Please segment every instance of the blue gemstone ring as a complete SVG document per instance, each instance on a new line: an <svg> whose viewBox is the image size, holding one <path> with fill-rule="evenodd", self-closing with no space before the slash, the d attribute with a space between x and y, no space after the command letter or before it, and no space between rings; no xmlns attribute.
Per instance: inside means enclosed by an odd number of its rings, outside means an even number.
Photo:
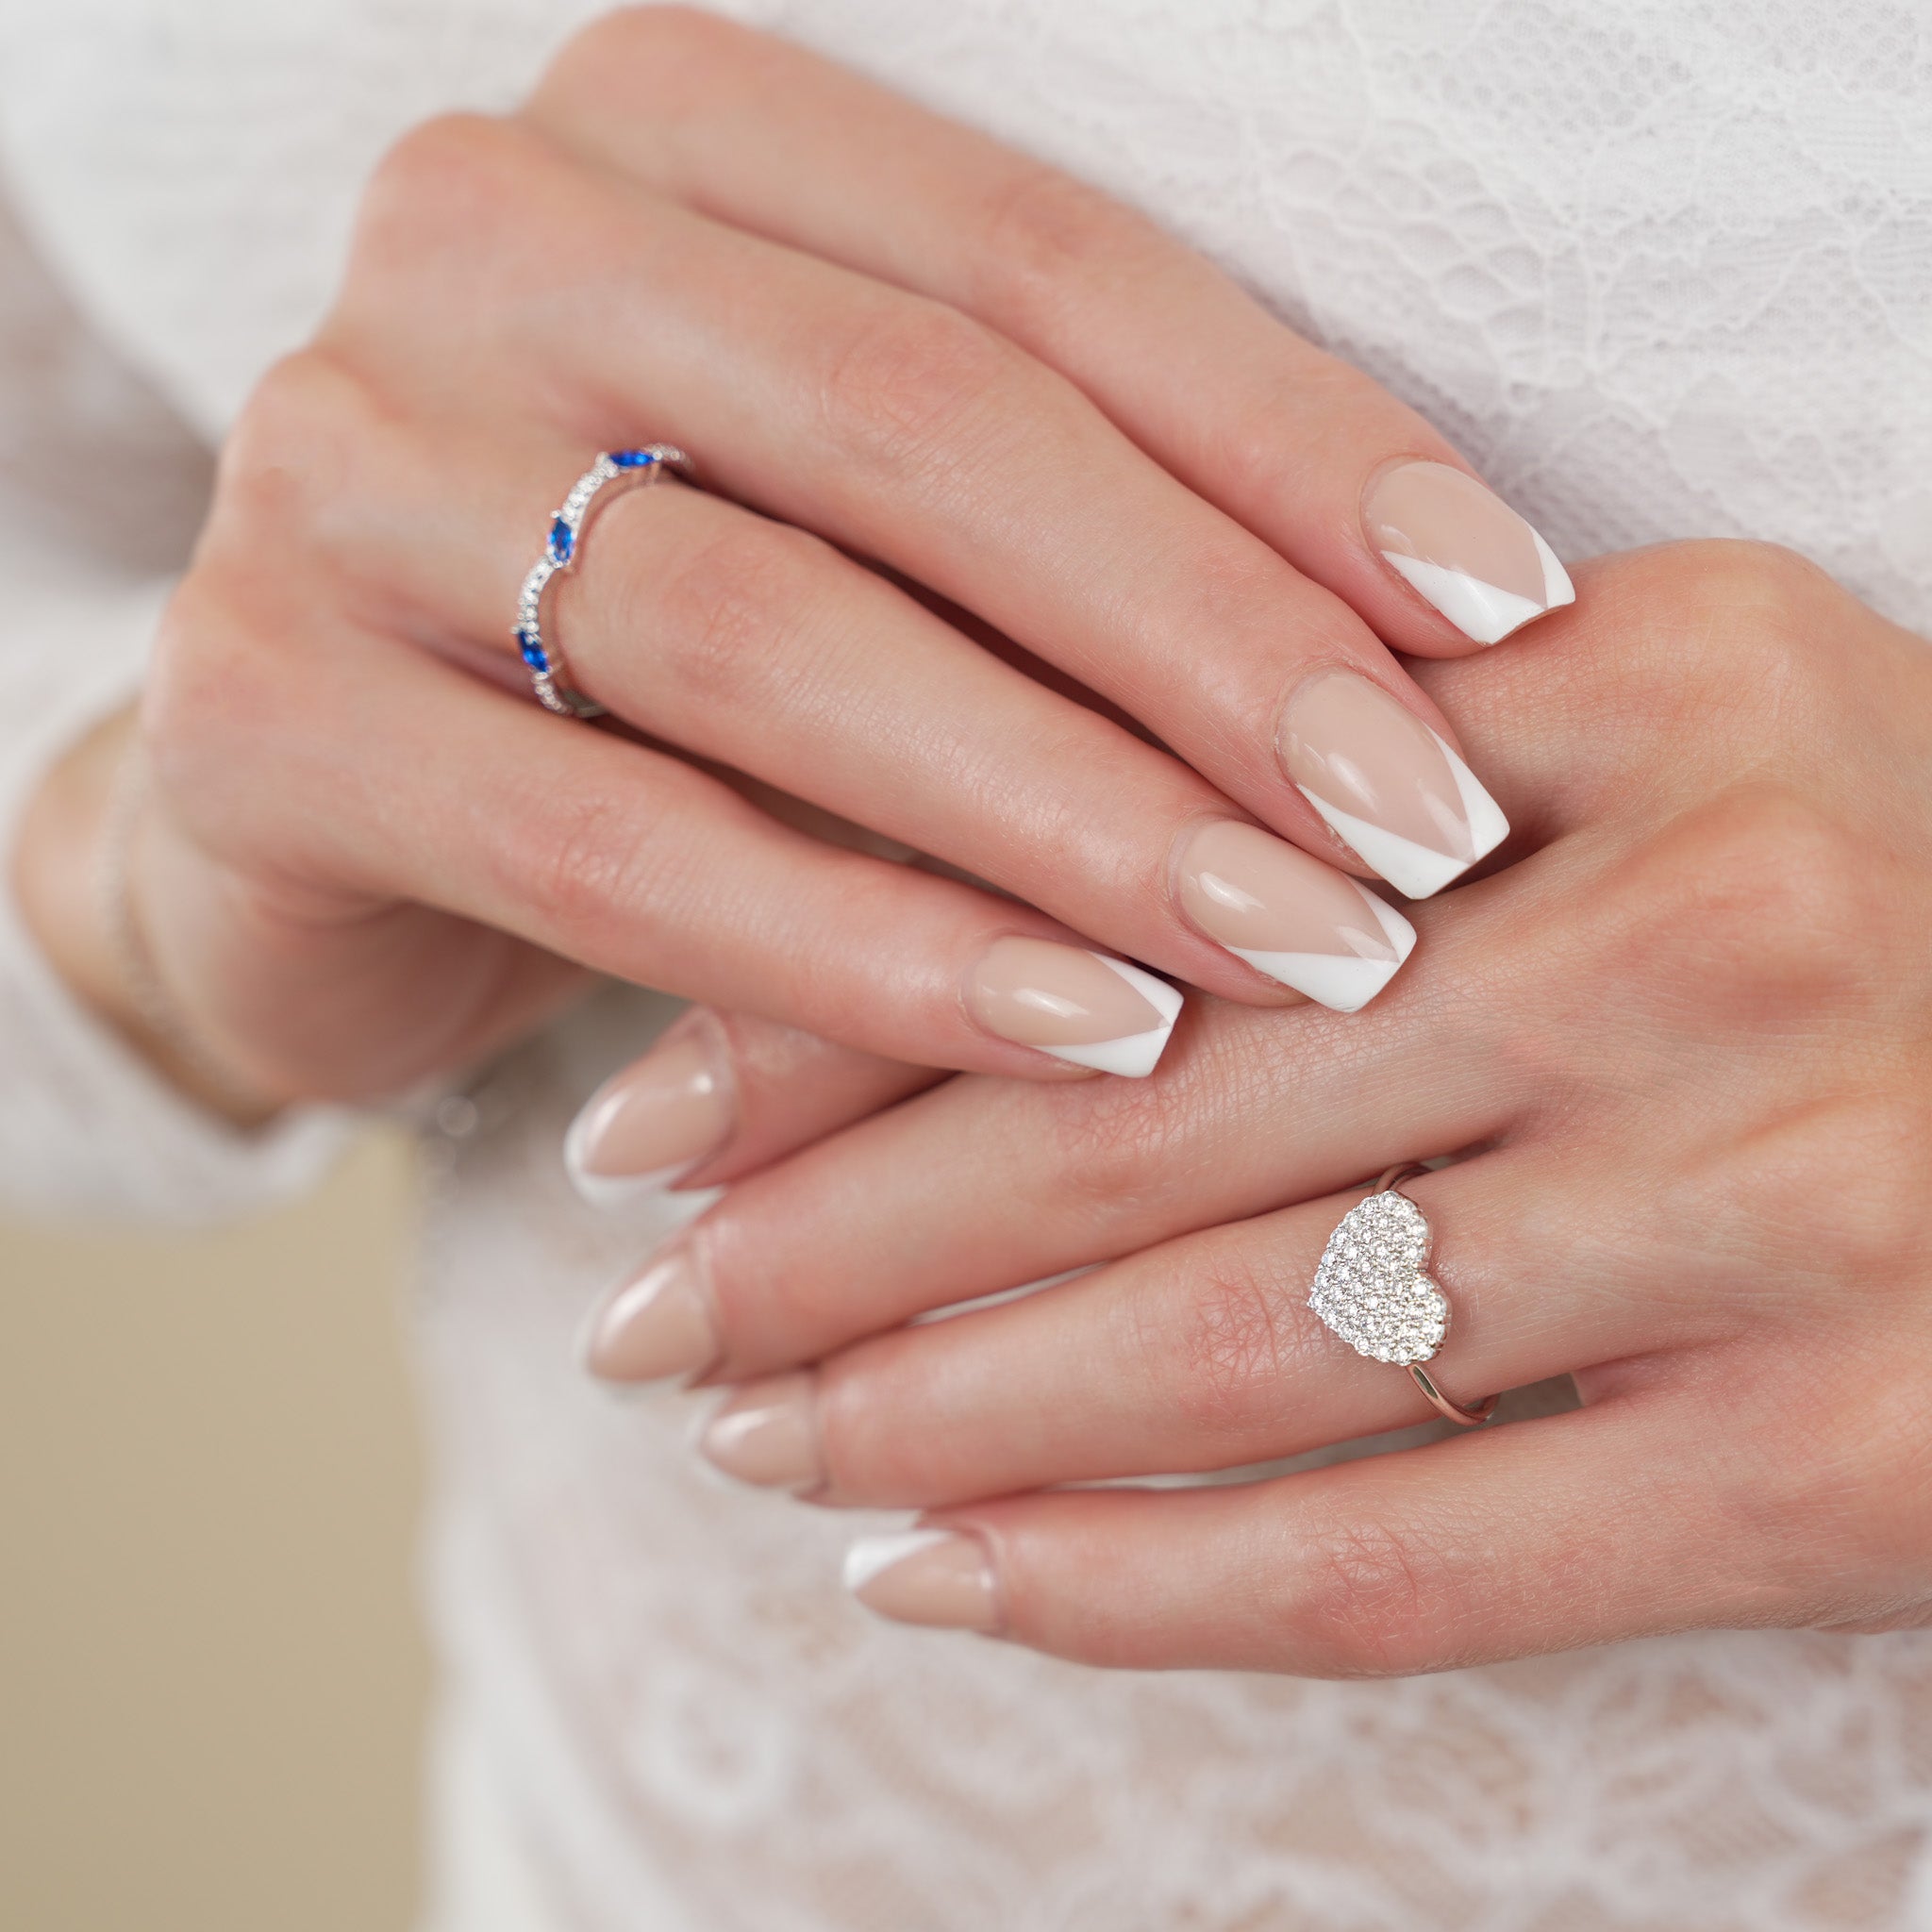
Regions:
<svg viewBox="0 0 1932 1932"><path fill-rule="evenodd" d="M692 476L694 468L683 450L663 442L601 454L577 480L550 520L543 553L523 582L512 633L540 703L559 715L589 719L603 715L606 708L570 687L558 644L545 634L546 592L554 576L575 569L590 520L596 510L632 488L657 482L667 468Z"/></svg>

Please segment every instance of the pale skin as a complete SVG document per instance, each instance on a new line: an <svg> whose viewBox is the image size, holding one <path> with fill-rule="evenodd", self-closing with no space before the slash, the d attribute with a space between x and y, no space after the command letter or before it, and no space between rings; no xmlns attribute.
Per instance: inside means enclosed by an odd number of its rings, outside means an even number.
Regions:
<svg viewBox="0 0 1932 1932"><path fill-rule="evenodd" d="M600 971L720 1002L894 1061L1055 1079L1075 1071L978 1024L964 996L977 960L1006 934L1084 941L1234 1000L1279 1007L1294 997L1191 926L1175 891L1175 853L1204 824L1256 820L1330 865L1364 874L1286 775L1274 724L1311 673L1356 671L1453 741L1453 730L1393 656L1473 648L1368 546L1358 510L1365 481L1396 459L1460 460L1412 411L1280 326L1223 276L1137 218L1045 169L789 50L703 16L658 8L613 16L573 42L517 116L435 121L402 141L369 187L340 298L313 343L269 373L230 436L204 539L162 625L140 732L156 783L135 843L135 909L180 1014L262 1102L388 1094L520 1035ZM550 511L594 451L664 440L701 453L708 494L672 484L613 506L558 612L575 680L633 730L572 730L528 703L508 624ZM810 836L746 799L785 795L989 882L1008 897ZM78 984L103 985L94 940L25 858L29 912ZM45 854L86 850L87 788L28 826ZM911 1079L839 1057L856 1111ZM1176 407L1176 356L1214 350ZM801 148L820 189L797 197Z"/></svg>
<svg viewBox="0 0 1932 1932"><path fill-rule="evenodd" d="M751 1175L688 1237L719 1341L710 1376L806 1414L822 1499L932 1507L986 1558L991 1628L1089 1662L1343 1673L1428 1669L1700 1624L1909 1623L1932 1598L1924 1198L1932 1098L1932 674L1924 646L1779 551L1690 544L1598 562L1575 607L1480 655L1362 540L1362 491L1392 458L1460 459L1404 407L1279 326L1204 262L1089 192L754 36L665 9L590 29L512 120L441 122L405 142L375 180L337 310L243 413L201 549L169 614L139 733L154 779L130 854L129 891L173 1005L265 1114L294 1099L391 1094L527 1031L601 970L708 999L738 1084L736 1128L694 1180ZM1339 666L1366 676L1467 754L1516 827L1507 867L1414 910L1423 944L1388 994L1353 1018L1298 1003L1190 924L1173 886L1176 845L1202 822L1236 818L1365 875L1282 771L1272 726L1311 675ZM1438 1379L1463 1397L1575 1371L1583 1410L1279 1483L1195 1492L1021 1493L1088 1477L1235 1467L1425 1416L1405 1375L1349 1355L1301 1305L1350 1186L1398 1159L1474 1149L1465 1165L1415 1183L1456 1315ZM958 990L988 943L1012 933L1091 942L1200 988L1151 1080L1091 1079L976 1025ZM575 675L634 730L568 725L522 697L504 622L543 516L595 448L662 437L700 453L718 497L664 486L615 507L564 607ZM27 913L68 977L192 1091L207 1087L166 1040L147 1039L79 887L129 732L117 726L57 769L28 820L16 867ZM748 802L721 767L973 874L1010 898L813 837ZM1096 1262L1077 1282L938 1326L903 1327L913 1313Z"/></svg>
<svg viewBox="0 0 1932 1932"><path fill-rule="evenodd" d="M1410 1674L1685 1628L1769 1624L1869 1630L1922 1624L1932 1611L1932 1256L1924 1237L1932 1131L1932 653L1788 554L1741 544L1683 544L1599 561L1539 641L1421 673L1458 715L1533 851L1507 870L1417 910L1424 941L1402 991L1359 1018L1201 1007L1152 1081L1053 1091L964 1078L845 1132L738 1186L687 1237L720 1341L710 1380L749 1380L736 1410L783 1413L814 1464L783 1476L824 1502L920 1507L980 1541L992 1587L984 1626L1055 1654L1117 1667L1222 1666L1324 1674ZM1463 1401L1574 1372L1582 1409L1273 1482L1191 1492L1025 1493L1074 1481L1240 1467L1430 1417L1403 1371L1354 1356L1305 1306L1326 1238L1378 1169L1436 1151L1469 1151L1465 1162L1406 1185L1436 1227L1434 1271L1454 1308L1434 1377ZM935 1325L902 1326L921 1311L1096 1263L1074 1281Z"/></svg>

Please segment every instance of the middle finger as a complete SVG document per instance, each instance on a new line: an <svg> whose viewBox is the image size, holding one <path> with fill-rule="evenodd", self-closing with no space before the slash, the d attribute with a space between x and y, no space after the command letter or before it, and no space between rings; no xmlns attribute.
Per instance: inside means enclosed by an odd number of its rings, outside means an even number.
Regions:
<svg viewBox="0 0 1932 1932"><path fill-rule="evenodd" d="M1435 892L1502 841L1507 823L1454 748L1441 715L1353 611L1147 458L1066 379L957 310L715 223L567 163L534 134L480 122L425 144L425 166L465 171L469 195L508 231L487 291L465 291L482 367L452 368L447 291L433 283L412 374L422 387L535 395L591 447L619 424L631 440L678 441L727 493L903 572L1119 705L1263 823L1310 850L1379 874L1412 897ZM420 192L376 196L362 243L408 263L436 258L416 213L440 198Z"/></svg>
<svg viewBox="0 0 1932 1932"><path fill-rule="evenodd" d="M702 491L669 484L622 498L599 517L582 568L552 604L552 641L566 642L571 681L631 724L986 880L1092 939L1225 997L1272 1005L1284 984L1332 1008L1353 1011L1379 992L1408 955L1414 929L1391 907L1341 872L1232 816L1231 805L1178 759L985 651L908 593L816 538ZM367 408L356 436L358 488L333 492L331 545L404 608L406 628L452 625L466 639L507 646L505 625L541 518L541 476L556 476L555 502L580 460L535 427L481 438L456 426L383 423ZM441 512L428 530L406 507L434 500Z"/></svg>

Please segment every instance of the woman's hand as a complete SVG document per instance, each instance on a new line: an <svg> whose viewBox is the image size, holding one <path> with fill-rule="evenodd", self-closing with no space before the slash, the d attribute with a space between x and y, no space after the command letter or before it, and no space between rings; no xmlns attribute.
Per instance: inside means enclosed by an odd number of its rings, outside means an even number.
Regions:
<svg viewBox="0 0 1932 1932"><path fill-rule="evenodd" d="M1429 702L1385 649L1457 654L1571 595L1555 558L1409 410L1281 328L1208 265L1099 195L798 53L701 15L657 8L613 17L578 38L518 116L441 120L404 140L371 186L341 296L314 343L270 374L231 436L205 540L166 619L143 717L155 794L133 846L133 907L158 975L192 1030L266 1097L380 1094L479 1054L545 1013L592 969L716 1001L902 1061L1036 1076L1145 1071L1166 1039L1177 995L1084 949L1091 941L1237 1002L1362 1004L1407 957L1410 926L1349 870L1429 893L1484 858L1507 830ZM660 439L689 447L716 495L677 485L635 492L604 513L553 615L574 680L628 729L566 724L528 702L508 625L553 508L595 451ZM874 835L850 850L759 808L783 794ZM972 880L891 863L910 847Z"/></svg>
<svg viewBox="0 0 1932 1932"><path fill-rule="evenodd" d="M727 1470L841 1503L940 1507L936 1535L869 1551L857 1573L868 1602L911 1621L973 1624L1064 1656L1115 1665L1241 1666L1319 1674L1416 1672L1705 1624L1883 1626L1924 1621L1932 1603L1932 652L1784 552L1695 543L1606 559L1583 575L1583 601L1535 645L1425 669L1532 849L1519 863L1422 909L1417 966L1369 1016L1199 1008L1154 1081L1069 1090L958 1079L741 1184L609 1306L592 1352L607 1375L681 1367L745 1386L709 1427L708 1451ZM1469 1158L1405 1186L1427 1214L1453 1325L1430 1374L1462 1403L1574 1371L1583 1409L1269 1481L1203 1491L1032 1494L1053 1485L1243 1466L1428 1419L1407 1374L1350 1352L1306 1306L1318 1258L1367 1177L1396 1162L1453 1151ZM901 1325L927 1310L1095 1263L1078 1278L935 1324Z"/></svg>

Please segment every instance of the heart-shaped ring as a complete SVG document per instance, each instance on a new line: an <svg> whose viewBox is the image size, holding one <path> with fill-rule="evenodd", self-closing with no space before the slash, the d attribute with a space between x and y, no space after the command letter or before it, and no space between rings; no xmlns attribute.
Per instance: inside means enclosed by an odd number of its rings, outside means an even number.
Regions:
<svg viewBox="0 0 1932 1932"><path fill-rule="evenodd" d="M1309 1293L1308 1306L1330 1330L1363 1357L1405 1366L1423 1393L1441 1413L1461 1425L1474 1426L1489 1420L1499 1398L1493 1394L1474 1407L1462 1407L1441 1392L1422 1366L1435 1356L1446 1336L1450 1311L1446 1296L1426 1271L1433 1232L1420 1207L1399 1189L1399 1182L1428 1171L1422 1163L1407 1162L1389 1169L1367 1197L1345 1214L1326 1244Z"/></svg>

